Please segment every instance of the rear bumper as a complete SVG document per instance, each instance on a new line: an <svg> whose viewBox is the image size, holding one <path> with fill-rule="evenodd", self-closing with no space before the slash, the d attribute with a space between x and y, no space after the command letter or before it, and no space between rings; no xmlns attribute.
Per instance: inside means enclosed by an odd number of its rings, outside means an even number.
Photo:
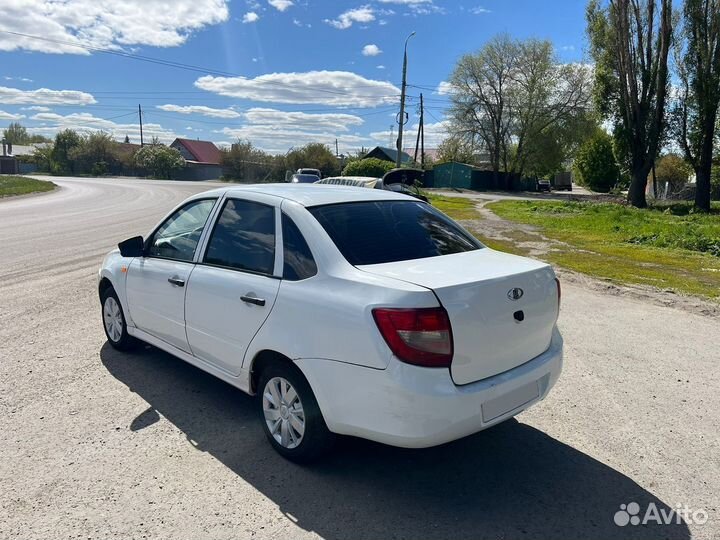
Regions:
<svg viewBox="0 0 720 540"><path fill-rule="evenodd" d="M508 419L543 399L558 379L562 368L562 354L563 340L556 327L549 349L539 356L511 370L477 382L458 387L453 383L448 370L417 367L393 359L385 370L378 370L329 360L315 359L300 359L296 362L311 384L326 422L330 430L339 434L356 436L400 447L417 448L434 446L467 436Z"/></svg>

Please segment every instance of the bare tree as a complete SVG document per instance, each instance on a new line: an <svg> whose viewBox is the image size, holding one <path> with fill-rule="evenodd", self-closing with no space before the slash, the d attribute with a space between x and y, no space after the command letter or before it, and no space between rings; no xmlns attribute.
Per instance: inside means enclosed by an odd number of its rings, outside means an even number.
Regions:
<svg viewBox="0 0 720 540"><path fill-rule="evenodd" d="M645 194L648 174L659 150L665 126L665 112L668 83L668 58L672 37L672 0L610 0L608 6L602 6L600 0L591 0L587 9L588 32L591 45L591 52L596 64L595 91L596 104L606 117L615 121L615 137L630 169L631 179L627 200L634 206L644 208L647 204Z"/></svg>
<svg viewBox="0 0 720 540"><path fill-rule="evenodd" d="M677 70L680 82L680 94L678 102L672 109L673 127L673 134L683 150L684 156L695 172L696 180L695 208L706 212L710 210L711 198L711 176L714 144L717 138L716 124L720 105L720 0L685 0L682 23L676 43L675 53Z"/></svg>
<svg viewBox="0 0 720 540"><path fill-rule="evenodd" d="M496 178L502 163L507 169L507 144L512 118L512 112L508 102L508 87L511 83L512 74L516 66L518 52L516 43L505 33L491 39L477 53L463 56L459 61L450 79L452 91L450 116L455 134L464 138L472 145L477 141L489 152L492 169Z"/></svg>
<svg viewBox="0 0 720 540"><path fill-rule="evenodd" d="M491 40L475 54L465 56L460 59L450 80L452 105L450 112L454 135L462 137L472 145L476 143L487 150L494 173L502 170L522 177L528 160L545 148L541 140L561 122L579 114L584 114L589 105L591 82L590 70L581 64L562 64L557 61L551 42L533 39L522 41L513 40L506 35L500 35Z"/></svg>

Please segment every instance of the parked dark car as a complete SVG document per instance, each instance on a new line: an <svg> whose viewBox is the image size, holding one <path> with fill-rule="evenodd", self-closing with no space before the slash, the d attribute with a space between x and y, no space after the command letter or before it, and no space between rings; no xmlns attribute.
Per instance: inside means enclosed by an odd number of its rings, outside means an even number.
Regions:
<svg viewBox="0 0 720 540"><path fill-rule="evenodd" d="M545 191L550 192L551 190L551 184L549 180L545 179L539 179L536 183L537 191L541 192Z"/></svg>

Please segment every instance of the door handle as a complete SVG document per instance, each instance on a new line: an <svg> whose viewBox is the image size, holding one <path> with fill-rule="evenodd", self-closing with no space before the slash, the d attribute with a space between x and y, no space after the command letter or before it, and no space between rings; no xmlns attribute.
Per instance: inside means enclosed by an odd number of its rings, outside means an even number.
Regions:
<svg viewBox="0 0 720 540"><path fill-rule="evenodd" d="M260 306L265 306L266 301L263 299L255 297L247 296L241 296L240 299L244 302Z"/></svg>
<svg viewBox="0 0 720 540"><path fill-rule="evenodd" d="M181 279L174 277L170 277L167 281L173 285L179 286L180 287L184 287L185 283L185 281Z"/></svg>

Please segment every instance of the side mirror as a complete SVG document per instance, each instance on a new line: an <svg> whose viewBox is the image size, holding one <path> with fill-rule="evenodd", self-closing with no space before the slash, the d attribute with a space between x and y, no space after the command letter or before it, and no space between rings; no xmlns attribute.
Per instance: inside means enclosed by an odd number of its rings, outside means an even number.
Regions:
<svg viewBox="0 0 720 540"><path fill-rule="evenodd" d="M118 247L122 256L125 257L142 257L144 253L144 242L142 236L136 236L119 243Z"/></svg>

